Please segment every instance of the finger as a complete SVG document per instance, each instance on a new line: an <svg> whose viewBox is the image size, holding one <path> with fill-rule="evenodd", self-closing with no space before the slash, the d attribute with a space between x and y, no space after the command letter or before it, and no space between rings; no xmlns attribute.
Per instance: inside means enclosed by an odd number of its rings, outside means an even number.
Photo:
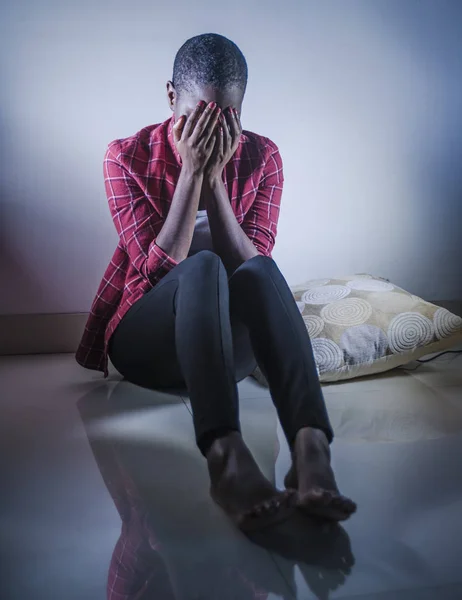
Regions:
<svg viewBox="0 0 462 600"><path fill-rule="evenodd" d="M231 148L232 142L230 129L226 119L225 119L222 127L222 131L221 135L223 143L223 148L227 151Z"/></svg>
<svg viewBox="0 0 462 600"><path fill-rule="evenodd" d="M223 111L222 113L219 120L219 125L225 129L227 129L229 132L229 126L227 122L227 117L225 113Z"/></svg>
<svg viewBox="0 0 462 600"><path fill-rule="evenodd" d="M226 112L226 120L228 131L229 142L230 148L233 144L234 136L234 128L235 126L233 122L234 120L231 107L228 107L227 111Z"/></svg>
<svg viewBox="0 0 462 600"><path fill-rule="evenodd" d="M207 143L210 139L215 137L214 135L217 130L217 125L219 122L222 115L221 110L218 106L214 111L206 125L204 126L204 130L201 137Z"/></svg>
<svg viewBox="0 0 462 600"><path fill-rule="evenodd" d="M226 148L224 141L224 130L227 128L225 123L225 125L220 128L219 137L219 150L220 156L223 156L225 148Z"/></svg>
<svg viewBox="0 0 462 600"><path fill-rule="evenodd" d="M235 110L234 108L234 112L237 124L240 131L241 134L242 132L242 128L241 119L239 114L236 108Z"/></svg>
<svg viewBox="0 0 462 600"><path fill-rule="evenodd" d="M235 120L237 128L237 132L233 145L234 150L237 150L238 147L241 139L242 133L243 131L241 122L240 117L236 109L234 111L235 116Z"/></svg>
<svg viewBox="0 0 462 600"><path fill-rule="evenodd" d="M207 161L209 165L213 165L217 160L220 154L220 137L219 126L214 132L210 138L206 146L207 150L208 159Z"/></svg>
<svg viewBox="0 0 462 600"><path fill-rule="evenodd" d="M205 101L200 101L196 107L190 115L184 127L183 133L184 139L190 137L195 128L197 120L199 119L205 108Z"/></svg>
<svg viewBox="0 0 462 600"><path fill-rule="evenodd" d="M173 125L174 129L178 130L179 129L181 131L185 125L185 124L188 119L189 118L185 115L181 115Z"/></svg>
<svg viewBox="0 0 462 600"><path fill-rule="evenodd" d="M186 120L186 116L182 115L175 123L173 126L173 136L175 141L178 142L181 138L182 133Z"/></svg>
<svg viewBox="0 0 462 600"><path fill-rule="evenodd" d="M238 145L240 136L239 129L232 111L233 109L230 107L228 114L229 130L229 148L232 155L233 155Z"/></svg>
<svg viewBox="0 0 462 600"><path fill-rule="evenodd" d="M216 132L216 134L212 136L211 136L206 145L206 152L209 158L216 153L218 146L218 138L217 133L219 132Z"/></svg>
<svg viewBox="0 0 462 600"><path fill-rule="evenodd" d="M178 129L179 127L180 129L183 127L184 123L185 115L181 115L176 121L173 126L173 127Z"/></svg>
<svg viewBox="0 0 462 600"><path fill-rule="evenodd" d="M218 119L220 111L219 107L214 103L209 103L204 110L198 121L196 126L191 136L191 137L195 142L200 138L204 137L205 140L208 141L212 133Z"/></svg>
<svg viewBox="0 0 462 600"><path fill-rule="evenodd" d="M233 146L239 138L241 134L241 129L240 122L236 109L232 108L231 109L230 111L231 115L231 123L230 125L231 129L231 133L233 141Z"/></svg>

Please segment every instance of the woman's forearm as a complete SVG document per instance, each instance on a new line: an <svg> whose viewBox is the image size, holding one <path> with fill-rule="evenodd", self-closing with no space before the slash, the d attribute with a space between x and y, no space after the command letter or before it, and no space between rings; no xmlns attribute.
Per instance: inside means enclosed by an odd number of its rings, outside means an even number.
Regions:
<svg viewBox="0 0 462 600"><path fill-rule="evenodd" d="M247 236L237 221L231 206L223 181L219 179L212 181L204 179L203 186L203 193L205 197L214 250L221 258L228 272L231 273L244 262L253 257L258 255L259 253L252 242Z"/></svg>
<svg viewBox="0 0 462 600"><path fill-rule="evenodd" d="M167 218L156 240L156 244L168 255L178 262L183 261L188 255L192 240L201 193L202 186L204 177L202 173L197 173L190 171L183 166L181 171Z"/></svg>

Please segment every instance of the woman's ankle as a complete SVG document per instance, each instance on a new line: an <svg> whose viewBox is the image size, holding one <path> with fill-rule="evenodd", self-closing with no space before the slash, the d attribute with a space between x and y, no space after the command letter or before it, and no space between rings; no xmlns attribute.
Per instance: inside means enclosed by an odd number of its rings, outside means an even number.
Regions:
<svg viewBox="0 0 462 600"><path fill-rule="evenodd" d="M203 455L207 457L211 450L216 450L219 448L224 448L228 445L230 441L236 441L236 435L241 439L241 435L239 431L229 428L219 428L221 429L214 430L207 433L199 440L198 445Z"/></svg>

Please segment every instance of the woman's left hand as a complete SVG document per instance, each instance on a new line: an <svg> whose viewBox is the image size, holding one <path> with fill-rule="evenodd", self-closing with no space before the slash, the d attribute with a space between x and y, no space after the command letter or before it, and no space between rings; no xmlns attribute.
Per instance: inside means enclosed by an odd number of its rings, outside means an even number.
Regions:
<svg viewBox="0 0 462 600"><path fill-rule="evenodd" d="M218 125L215 134L215 144L210 158L205 168L205 176L209 183L213 183L221 179L224 168L234 154L239 144L240 138L242 133L242 129L239 116L235 108L228 107L219 118Z"/></svg>

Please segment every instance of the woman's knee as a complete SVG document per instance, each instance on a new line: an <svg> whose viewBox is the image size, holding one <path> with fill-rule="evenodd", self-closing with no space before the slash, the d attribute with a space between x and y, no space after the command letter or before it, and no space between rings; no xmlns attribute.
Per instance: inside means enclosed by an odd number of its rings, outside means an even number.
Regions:
<svg viewBox="0 0 462 600"><path fill-rule="evenodd" d="M194 282L194 287L203 287L208 281L216 285L217 280L220 283L227 280L226 270L220 257L212 251L204 250L192 256L187 259L187 276L188 281ZM195 285L199 282L201 282L201 286Z"/></svg>
<svg viewBox="0 0 462 600"><path fill-rule="evenodd" d="M198 265L205 267L216 267L222 264L221 258L217 254L212 251L208 250L203 250L199 252L188 258L188 260L191 264Z"/></svg>
<svg viewBox="0 0 462 600"><path fill-rule="evenodd" d="M276 263L272 258L263 255L259 255L250 259L241 265L234 273L229 282L230 291L233 297L248 297L249 294L258 296L273 292L275 287L280 288L287 285Z"/></svg>
<svg viewBox="0 0 462 600"><path fill-rule="evenodd" d="M234 271L233 277L243 274L251 278L266 277L273 272L279 270L276 264L272 258L260 254L255 256L241 264L235 272Z"/></svg>

